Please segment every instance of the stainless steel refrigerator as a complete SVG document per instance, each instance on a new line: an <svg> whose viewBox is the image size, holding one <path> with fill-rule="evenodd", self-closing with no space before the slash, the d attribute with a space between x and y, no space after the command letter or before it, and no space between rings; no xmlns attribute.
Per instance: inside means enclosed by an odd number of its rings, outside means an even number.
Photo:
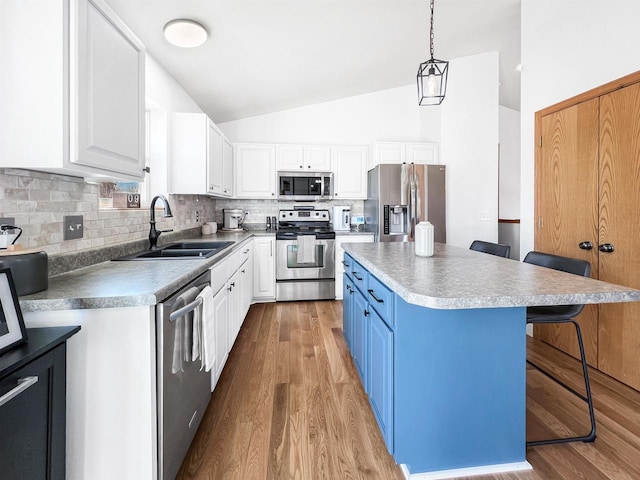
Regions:
<svg viewBox="0 0 640 480"><path fill-rule="evenodd" d="M421 221L430 221L434 226L434 238L436 242L446 243L446 210L445 165L380 164L368 172L368 197L364 204L366 230L375 234L376 241L386 242L393 241L415 241L415 225Z"/></svg>

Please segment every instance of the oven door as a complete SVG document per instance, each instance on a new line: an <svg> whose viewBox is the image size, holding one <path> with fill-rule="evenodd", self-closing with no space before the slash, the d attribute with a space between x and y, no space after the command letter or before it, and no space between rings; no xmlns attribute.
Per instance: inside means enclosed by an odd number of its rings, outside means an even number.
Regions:
<svg viewBox="0 0 640 480"><path fill-rule="evenodd" d="M276 280L327 279L334 279L335 275L335 271L334 246L335 240L331 239L315 239L314 243L315 253L313 262L305 263L298 262L298 244L297 239L276 240Z"/></svg>

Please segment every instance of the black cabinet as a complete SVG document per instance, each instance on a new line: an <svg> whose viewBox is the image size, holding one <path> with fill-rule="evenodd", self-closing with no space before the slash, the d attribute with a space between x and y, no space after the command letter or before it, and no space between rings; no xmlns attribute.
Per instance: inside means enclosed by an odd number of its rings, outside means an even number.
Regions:
<svg viewBox="0 0 640 480"><path fill-rule="evenodd" d="M65 479L66 367L66 340L78 331L81 327L53 327L28 330L29 342L0 356L0 477L20 479Z"/></svg>

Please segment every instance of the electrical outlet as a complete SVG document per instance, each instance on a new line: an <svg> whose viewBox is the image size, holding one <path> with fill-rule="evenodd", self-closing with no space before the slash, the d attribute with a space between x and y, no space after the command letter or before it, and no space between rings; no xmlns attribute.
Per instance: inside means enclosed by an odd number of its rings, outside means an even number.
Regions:
<svg viewBox="0 0 640 480"><path fill-rule="evenodd" d="M490 212L482 211L478 211L478 220L481 221L491 221L491 216Z"/></svg>
<svg viewBox="0 0 640 480"><path fill-rule="evenodd" d="M64 216L63 227L63 240L67 240L78 239L83 238L83 215L78 215L76 216Z"/></svg>
<svg viewBox="0 0 640 480"><path fill-rule="evenodd" d="M200 222L200 214L199 210L195 210L195 222L198 223Z"/></svg>

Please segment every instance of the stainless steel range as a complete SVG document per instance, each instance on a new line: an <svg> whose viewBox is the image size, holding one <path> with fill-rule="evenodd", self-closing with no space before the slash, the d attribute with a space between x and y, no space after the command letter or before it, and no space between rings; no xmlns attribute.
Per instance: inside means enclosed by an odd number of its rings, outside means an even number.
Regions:
<svg viewBox="0 0 640 480"><path fill-rule="evenodd" d="M291 210L279 210L278 231L276 235L276 301L284 301L330 299L335 299L335 235L330 222L329 210L310 207L296 207Z"/></svg>

